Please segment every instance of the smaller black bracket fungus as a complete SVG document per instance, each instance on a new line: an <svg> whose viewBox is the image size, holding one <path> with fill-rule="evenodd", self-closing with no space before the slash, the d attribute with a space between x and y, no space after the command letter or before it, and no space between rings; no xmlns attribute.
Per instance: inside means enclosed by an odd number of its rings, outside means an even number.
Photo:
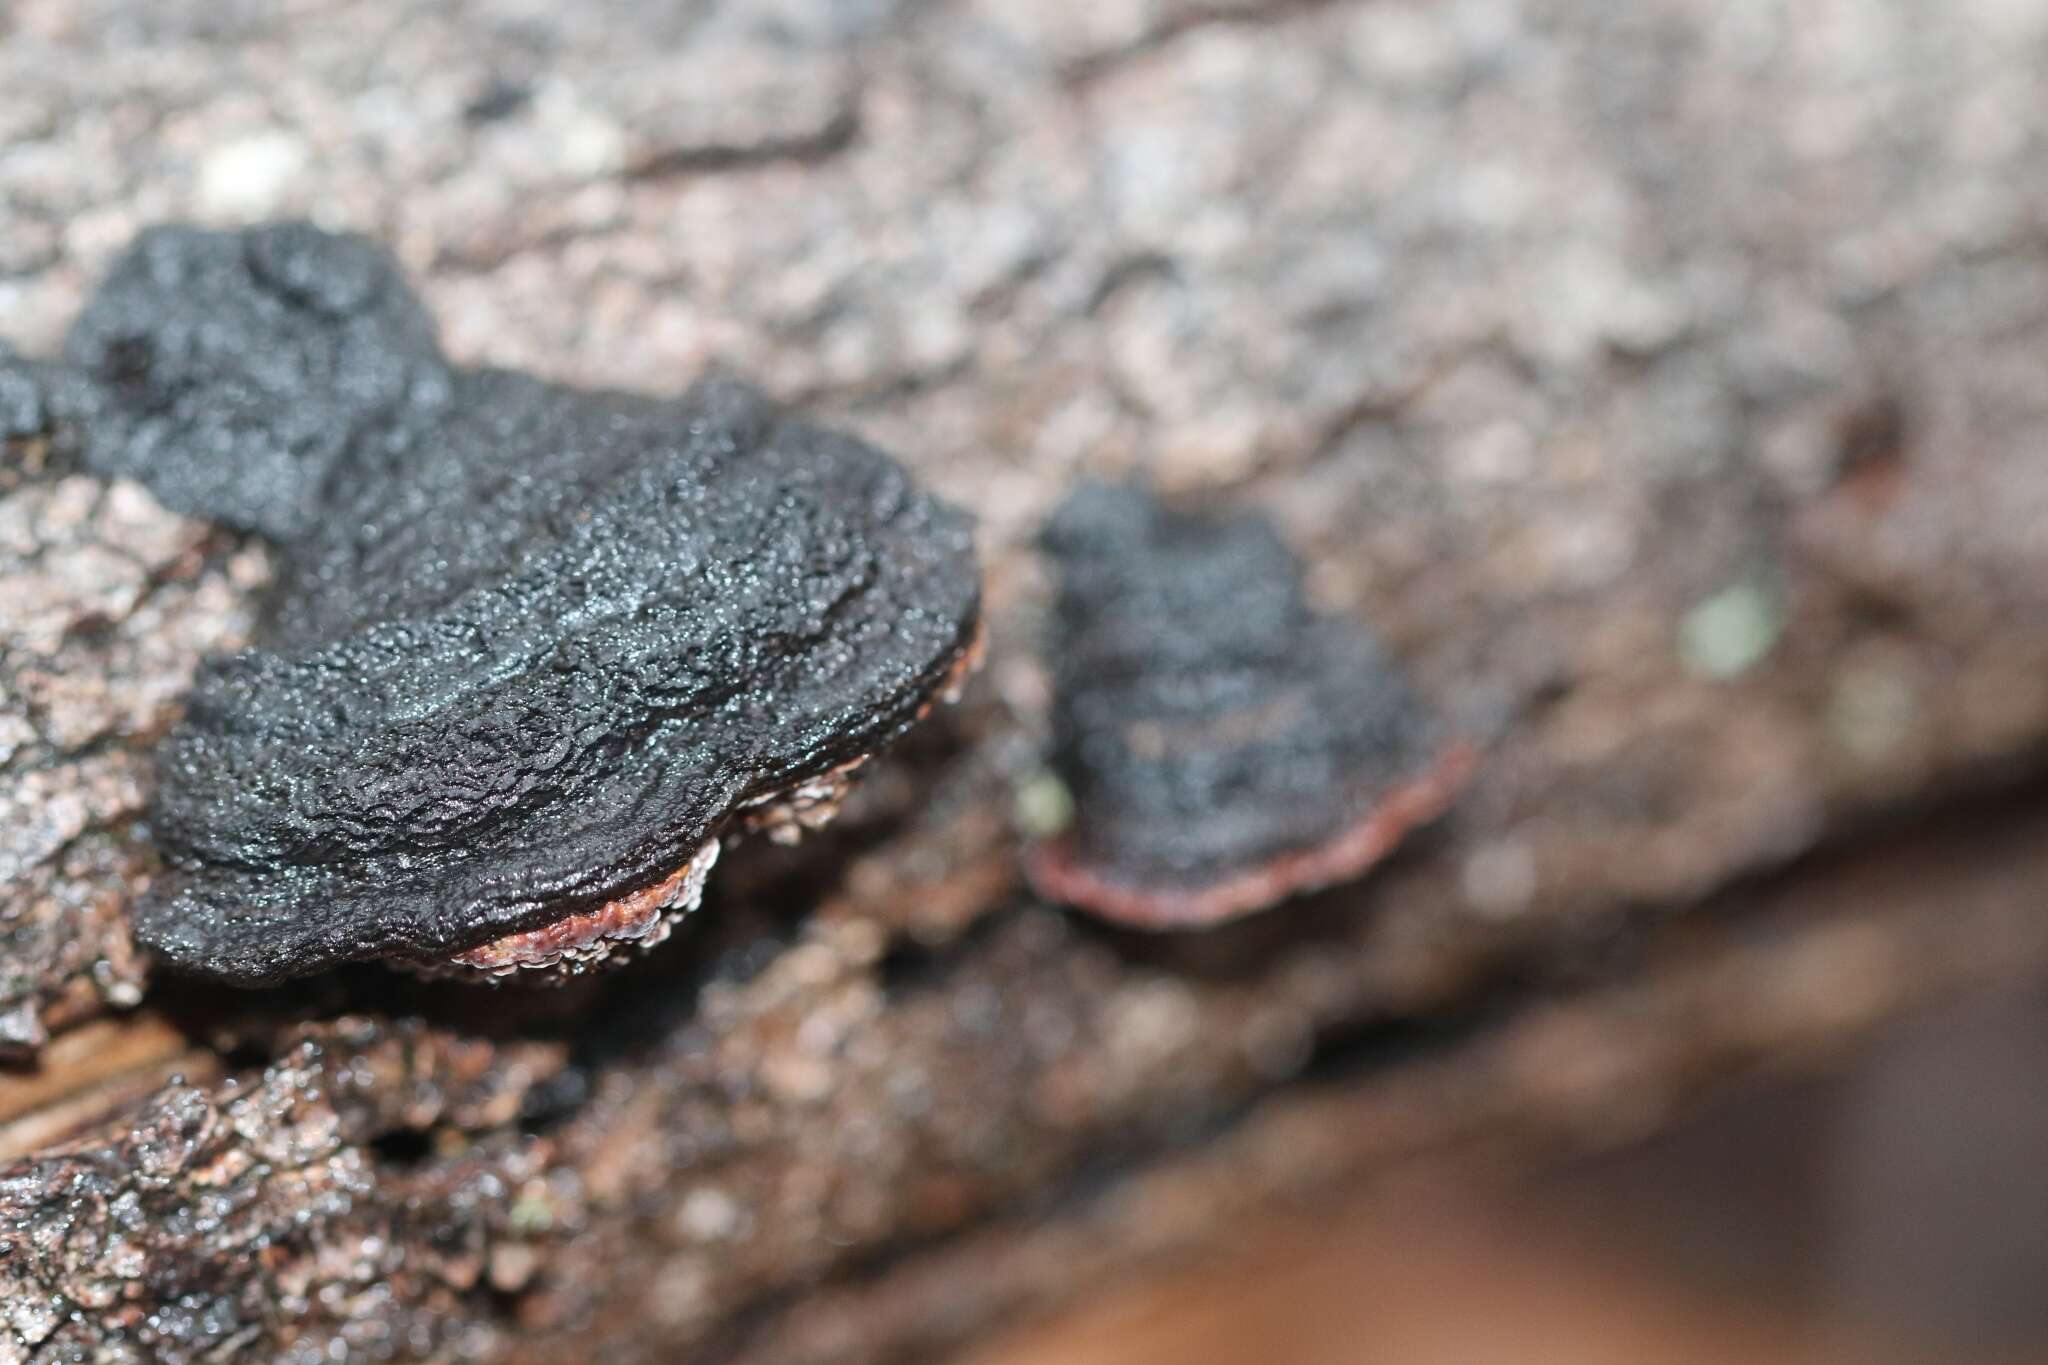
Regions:
<svg viewBox="0 0 2048 1365"><path fill-rule="evenodd" d="M140 239L78 322L68 357L100 396L85 458L102 473L134 475L178 508L264 532L281 543L281 565L252 649L202 666L182 723L161 746L151 823L166 869L134 911L137 939L178 968L238 984L263 984L353 959L392 958L434 971L582 970L623 945L657 943L696 901L726 831L760 828L781 836L823 822L855 769L955 688L978 654L979 589L970 522L870 445L795 417L743 383L712 379L677 400L578 390L506 372L455 370L440 357L426 315L385 253L364 240L295 225L223 232L159 228Z"/></svg>
<svg viewBox="0 0 2048 1365"><path fill-rule="evenodd" d="M1161 929L1208 925L1264 908L1296 893L1358 876L1453 801L1474 763L1469 747L1445 741L1382 647L1363 626L1317 612L1305 596L1299 563L1266 520L1252 514L1213 516L1166 507L1141 486L1088 484L1070 495L1041 534L1060 579L1050 644L1055 680L1053 765L1073 796L1074 818L1067 831L1030 849L1026 869L1040 894L1131 926Z"/></svg>

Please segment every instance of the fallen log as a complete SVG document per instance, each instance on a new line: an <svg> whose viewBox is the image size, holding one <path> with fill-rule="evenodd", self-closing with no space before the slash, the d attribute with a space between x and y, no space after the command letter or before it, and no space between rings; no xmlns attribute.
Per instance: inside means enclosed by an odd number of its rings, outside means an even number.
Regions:
<svg viewBox="0 0 2048 1365"><path fill-rule="evenodd" d="M313 214L390 242L422 285L456 357L666 393L714 358L868 432L981 517L993 652L963 710L881 766L823 838L732 859L701 912L646 963L558 993L498 992L353 968L283 993L194 990L132 951L126 911L151 871L149 761L199 658L245 638L266 552L12 442L0 467L0 1038L12 1060L0 1084L0 1358L674 1358L855 1358L947 1344L1222 1226L1247 1206L1473 1142L1610 1141L1661 1121L1705 1086L1842 1042L1931 996L2040 974L2031 779L2048 729L2048 574L2038 336L2044 140L2030 93L2048 35L2021 7L1868 5L1811 24L1708 3L1475 5L870 6L767 20L721 5L690 27L628 2L500 23L480 6L311 12L24 0L0 45L0 333L28 355L52 351L98 269L148 220ZM1263 506L1310 562L1323 605L1373 620L1433 703L1485 743L1475 787L1451 818L1369 879L1200 937L1121 935L1032 899L1018 881L1015 802L1039 780L1044 585L1026 540L1073 473L1140 466L1168 485ZM1903 819L1948 808L1954 819L1898 849Z"/></svg>

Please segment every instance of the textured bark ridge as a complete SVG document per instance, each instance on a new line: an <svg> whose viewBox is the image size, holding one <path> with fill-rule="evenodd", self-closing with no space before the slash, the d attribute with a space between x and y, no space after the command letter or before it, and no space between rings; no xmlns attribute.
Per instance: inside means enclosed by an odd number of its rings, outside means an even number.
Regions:
<svg viewBox="0 0 2048 1365"><path fill-rule="evenodd" d="M457 362L658 393L716 360L908 457L915 477L983 518L992 662L960 711L879 761L826 837L721 865L699 924L607 981L518 997L358 968L227 1000L144 978L125 925L154 861L137 819L197 658L246 640L268 553L66 462L62 424L9 418L0 512L0 1022L22 1063L0 1076L0 1359L667 1358L879 1359L904 1342L928 1349L1245 1215L1258 1199L1514 1131L1585 1141L1639 1130L1729 1068L1805 1056L1935 992L2039 973L2039 819L1969 805L1916 852L1885 821L2036 776L2048 729L2048 404L2040 384L2048 150L2037 94L2048 32L2029 5L1868 3L1811 15L1707 0L778 6L244 6L19 0L0 50L0 331L24 355L56 355L91 286L147 221L310 217L391 243ZM1275 518L1320 605L1375 624L1433 714L1488 743L1483 780L1370 880L1197 938L1126 938L1034 902L1019 887L1011 810L1033 791L1049 683L1033 654L1047 582L1025 542L1079 472L1115 478L1141 465L1174 494L1212 489Z"/></svg>

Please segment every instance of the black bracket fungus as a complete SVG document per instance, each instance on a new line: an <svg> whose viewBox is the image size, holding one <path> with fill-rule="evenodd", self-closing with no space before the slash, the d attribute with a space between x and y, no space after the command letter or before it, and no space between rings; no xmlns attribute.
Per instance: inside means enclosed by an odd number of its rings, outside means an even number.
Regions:
<svg viewBox="0 0 2048 1365"><path fill-rule="evenodd" d="M1030 849L1026 868L1040 894L1135 927L1163 929L1214 924L1272 905L1293 894L1357 876L1452 802L1475 763L1469 747L1445 739L1375 637L1362 626L1317 612L1307 598L1298 562L1268 522L1254 514L1212 515L1169 508L1142 486L1090 484L1076 490L1055 513L1040 536L1060 575L1050 643L1055 676L1053 765L1073 796L1074 820L1064 833Z"/></svg>
<svg viewBox="0 0 2048 1365"><path fill-rule="evenodd" d="M181 724L161 746L150 824L166 868L134 911L137 939L177 968L245 986L268 983L351 960L386 957L434 971L582 970L624 943L653 944L694 904L726 831L758 827L783 838L828 817L852 770L956 688L979 654L979 583L967 515L919 490L896 462L855 438L812 425L735 380L709 379L676 400L578 390L503 371L455 369L440 357L429 319L385 253L362 238L291 225L230 231L160 228L140 237L79 320L66 354L98 396L84 458L99 473L136 476L172 505L270 535L282 558L252 649L202 666Z"/></svg>

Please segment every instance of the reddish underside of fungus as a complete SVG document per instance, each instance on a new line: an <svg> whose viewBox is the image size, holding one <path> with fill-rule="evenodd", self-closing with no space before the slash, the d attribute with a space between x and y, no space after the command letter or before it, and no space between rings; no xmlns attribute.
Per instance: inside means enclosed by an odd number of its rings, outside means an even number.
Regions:
<svg viewBox="0 0 2048 1365"><path fill-rule="evenodd" d="M1469 744L1453 743L1423 773L1385 793L1334 838L1197 886L1146 885L1124 878L1113 868L1086 863L1071 833L1033 846L1026 855L1026 872L1035 890L1047 899L1073 905L1130 927L1154 930L1197 928L1222 923L1274 905L1287 898L1358 878L1393 851L1413 831L1437 819L1454 803L1477 764L1477 750Z"/></svg>
<svg viewBox="0 0 2048 1365"><path fill-rule="evenodd" d="M500 979L518 976L541 983L560 982L605 965L617 965L624 951L646 952L666 941L675 925L699 905L707 877L718 860L722 842L713 837L682 866L658 883L613 899L591 910L574 912L530 930L512 933L452 956L451 965ZM789 845L832 822L870 756L863 755L784 791L766 794L741 805L735 822L744 832L765 834L773 842ZM978 626L970 643L915 717L922 720L936 703L957 703L969 677L982 666L986 648L986 629ZM442 974L446 968L426 968L429 974Z"/></svg>
<svg viewBox="0 0 2048 1365"><path fill-rule="evenodd" d="M706 876L717 861L721 844L715 839L706 842L686 864L657 884L606 903L593 910L571 914L533 929L511 934L454 955L453 963L499 977L523 970L558 970L564 976L584 971L608 959L615 948L629 945L646 950L666 940L675 922L699 905Z"/></svg>

